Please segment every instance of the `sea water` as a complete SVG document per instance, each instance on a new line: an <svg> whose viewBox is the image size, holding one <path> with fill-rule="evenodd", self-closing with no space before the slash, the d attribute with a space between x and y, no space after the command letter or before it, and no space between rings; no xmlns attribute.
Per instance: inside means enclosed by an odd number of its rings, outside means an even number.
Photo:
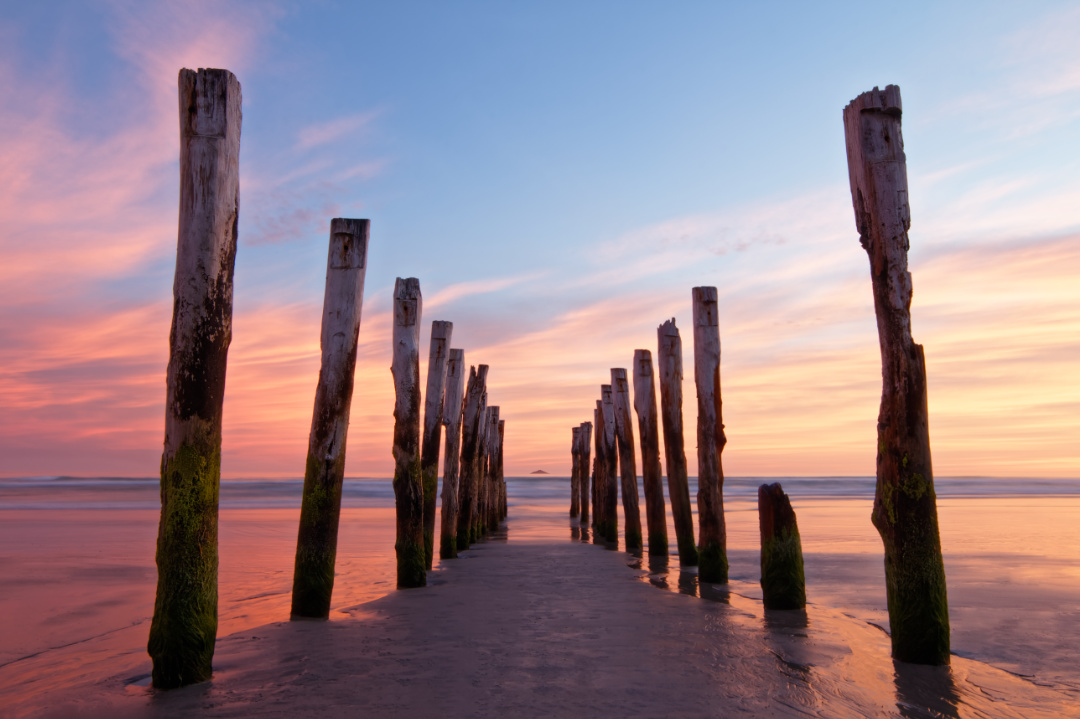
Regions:
<svg viewBox="0 0 1080 719"><path fill-rule="evenodd" d="M154 554L160 503L157 479L52 477L0 480L0 706L8 700L23 703L58 687L93 683L94 679L129 671L133 680L144 678L150 663L144 649L155 595ZM937 478L939 522L947 576L953 652L983 662L1080 698L1080 490L1080 480L972 478ZM881 542L870 522L875 480L864 477L733 478L725 480L724 495L731 583L727 589L751 603L760 599L756 497L759 484L780 481L793 502L802 536L808 601L888 630ZM287 618L302 480L236 480L222 482L219 527L219 637ZM345 483L331 618L344 616L342 611L395 590L393 490L389 479L348 479ZM579 521L569 518L569 480L564 477L508 477L508 540L521 542L582 541ZM679 570L670 507L667 503L670 562L626 554L628 569L658 587L706 596L693 570ZM695 479L690 480L691 500L696 496Z"/></svg>

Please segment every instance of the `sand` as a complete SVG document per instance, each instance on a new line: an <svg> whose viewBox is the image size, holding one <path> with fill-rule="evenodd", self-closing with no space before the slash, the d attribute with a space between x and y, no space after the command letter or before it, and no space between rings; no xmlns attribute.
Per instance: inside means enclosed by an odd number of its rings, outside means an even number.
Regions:
<svg viewBox="0 0 1080 719"><path fill-rule="evenodd" d="M630 555L581 542L521 539L490 538L432 573L428 588L402 591L347 609L345 618L324 622L278 622L239 632L218 640L213 681L161 694L147 688L145 673L121 672L79 687L78 681L57 689L43 706L7 706L10 716L203 717L479 717L954 716L1080 716L1072 698L984 664L955 657L951 669L895 665L889 658L888 638L881 629L826 608L812 606L808 612L763 612L758 601L713 585L698 586L693 573L682 573L669 592Z"/></svg>

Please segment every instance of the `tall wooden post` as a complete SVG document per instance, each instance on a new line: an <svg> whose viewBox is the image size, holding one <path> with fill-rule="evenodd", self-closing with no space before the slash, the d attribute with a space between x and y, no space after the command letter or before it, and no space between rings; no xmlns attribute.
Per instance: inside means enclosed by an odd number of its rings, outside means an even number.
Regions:
<svg viewBox="0 0 1080 719"><path fill-rule="evenodd" d="M590 450L592 439L592 423L584 422L580 425L581 431L579 438L578 463L580 503L580 523L587 525L590 520L590 503L591 499L590 486L591 486L589 473L590 467Z"/></svg>
<svg viewBox="0 0 1080 719"><path fill-rule="evenodd" d="M569 517L573 518L578 517L580 510L580 493L579 486L580 478L579 447L581 427L577 426L572 428L572 432L571 453L572 457L571 472L571 500Z"/></svg>
<svg viewBox="0 0 1080 719"><path fill-rule="evenodd" d="M638 419L639 435L641 443L643 487L645 497L649 552L653 556L668 556L668 548L665 505L662 483L662 472L659 454L659 439L654 377L651 353L647 350L635 350L634 363L634 406Z"/></svg>
<svg viewBox="0 0 1080 719"><path fill-rule="evenodd" d="M420 447L419 331L421 322L422 302L419 282L417 278L399 279L395 283L392 369L396 398L394 414L395 420L393 454L396 464L393 485L396 499L397 535L395 547L397 556L397 585L402 588L424 586L426 581L423 523L424 498L420 467Z"/></svg>
<svg viewBox="0 0 1080 719"><path fill-rule="evenodd" d="M910 327L911 279L907 266L908 234L910 219L905 157L901 129L901 100L899 87L890 84L883 92L876 88L855 98L843 111L851 192L860 242L869 255L882 365L883 390L877 426L877 485L872 520L883 540L893 657L904 662L938 665L949 663L950 642L945 573L941 554L929 439L925 361L922 346L914 343Z"/></svg>
<svg viewBox="0 0 1080 719"><path fill-rule="evenodd" d="M603 448L602 438L603 434L601 400L596 400L596 406L594 410L594 422L595 432L593 440L593 453L590 484L591 492L591 502L593 511L591 525L596 528L603 514L603 509L600 505L599 494L600 473L599 467L602 460ZM598 534L594 533L594 542L600 541Z"/></svg>
<svg viewBox="0 0 1080 719"><path fill-rule="evenodd" d="M483 517L488 532L493 532L498 530L499 523L498 512L500 494L498 484L498 445L499 437L498 433L500 408L496 405L488 408L488 426L486 435L487 461L486 486L486 503L484 508Z"/></svg>
<svg viewBox="0 0 1080 719"><path fill-rule="evenodd" d="M620 472L625 527L624 534L627 551L641 550L642 546L642 536L638 497L635 452L630 411L629 387L626 370L621 368L612 368L611 372L613 396L613 411Z"/></svg>
<svg viewBox="0 0 1080 719"><path fill-rule="evenodd" d="M486 378L489 366L482 364L477 367L471 367L466 391L462 427L461 467L459 500L460 512L457 531L457 549L460 551L468 548L472 540L472 533L475 520L476 492L476 478L478 458L478 440L481 428L482 412L481 405L486 392Z"/></svg>
<svg viewBox="0 0 1080 719"><path fill-rule="evenodd" d="M759 485L758 494L759 523L761 542L761 584L763 592L763 602L766 609L803 609L806 604L804 566L800 537L795 514L789 499L779 483Z"/></svg>
<svg viewBox="0 0 1080 719"><path fill-rule="evenodd" d="M603 506L604 523L598 526L598 533L608 542L618 542L618 485L616 478L618 457L616 447L614 409L611 384L601 385L601 408L603 420L602 446L603 450L603 461L600 465L603 473L602 494L598 488L598 500Z"/></svg>
<svg viewBox="0 0 1080 719"><path fill-rule="evenodd" d="M500 520L506 519L508 512L507 490L504 473L504 454L505 420L500 419L498 425L497 475L500 489L500 512L499 516Z"/></svg>
<svg viewBox="0 0 1080 719"><path fill-rule="evenodd" d="M436 497L438 481L438 469L443 419L443 400L447 369L449 344L451 340L453 325L447 321L434 321L432 325L426 391L423 435L421 457L421 472L424 501L424 536L426 569L431 570L433 561Z"/></svg>
<svg viewBox="0 0 1080 719"><path fill-rule="evenodd" d="M664 435L669 498L671 502L681 566L695 566L698 560L693 531L693 519L689 496L687 468L684 444L682 414L682 350L681 339L673 317L658 327L658 356L661 396L661 412Z"/></svg>
<svg viewBox="0 0 1080 719"><path fill-rule="evenodd" d="M156 688L173 688L209 679L217 628L217 530L222 410L228 350L231 339L233 276L237 239L241 113L241 86L228 70L207 69L196 72L183 68L178 77L180 134L180 198L177 251L173 290L174 299L167 381L164 445L160 468L161 510L156 556L159 579L147 650L153 661L152 682Z"/></svg>
<svg viewBox="0 0 1080 719"><path fill-rule="evenodd" d="M694 335L695 381L697 393L698 414L697 425L699 546L699 581L722 583L728 582L728 562L726 552L726 530L723 503L723 475L721 456L726 440L722 418L722 407L720 377L720 342L718 326L717 291L715 287L695 287L692 292Z"/></svg>
<svg viewBox="0 0 1080 719"><path fill-rule="evenodd" d="M485 494L486 490L485 481L487 474L487 435L489 424L489 417L487 403L487 391L481 399L480 423L477 439L477 461L476 465L474 498L472 512L474 519L472 534L473 541L477 541L484 536L486 529L486 523L483 517L483 507L486 500Z"/></svg>
<svg viewBox="0 0 1080 719"><path fill-rule="evenodd" d="M291 613L293 617L328 618L333 587L347 436L354 383L358 333L360 326L369 232L369 221L336 218L331 221L328 258L320 339L322 357L310 430L294 568Z"/></svg>
<svg viewBox="0 0 1080 719"><path fill-rule="evenodd" d="M460 349L450 349L448 357L442 417L446 428L446 445L444 457L440 542L440 558L453 558L457 556L457 530L460 513L459 494L459 476L463 405L464 377L464 351Z"/></svg>

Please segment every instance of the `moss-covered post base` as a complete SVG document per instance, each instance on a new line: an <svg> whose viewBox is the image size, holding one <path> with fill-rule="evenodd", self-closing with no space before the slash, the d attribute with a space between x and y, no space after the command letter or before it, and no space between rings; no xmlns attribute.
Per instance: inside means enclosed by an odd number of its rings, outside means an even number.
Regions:
<svg viewBox="0 0 1080 719"><path fill-rule="evenodd" d="M877 484L872 520L883 540L893 659L917 664L944 665L950 661L950 635L944 566L941 552L929 439L925 358L922 347L912 340L910 309L912 286L908 263L910 212L901 122L902 108L899 88L892 85L859 95L843 111L851 193L860 243L869 256L882 366L883 389L877 425Z"/></svg>
<svg viewBox="0 0 1080 719"><path fill-rule="evenodd" d="M800 537L795 514L788 498L779 483L760 485L758 492L759 523L761 543L761 584L763 592L763 601L765 609L802 609L806 604L804 566Z"/></svg>
<svg viewBox="0 0 1080 719"><path fill-rule="evenodd" d="M417 587L426 585L426 558L423 521L424 501L420 461L420 446L419 329L421 321L422 303L419 281L415 278L398 278L395 285L394 298L393 348L392 371L395 387L395 420L393 454L396 466L393 482L396 508L396 523L397 587L402 588Z"/></svg>
<svg viewBox="0 0 1080 719"><path fill-rule="evenodd" d="M155 688L169 689L207 680L211 675L217 628L218 510L223 395L231 333L234 264L237 247L241 113L241 87L235 76L227 70L201 69L197 72L182 68L178 78L180 141L180 200L169 361L166 376L165 429L161 466L161 510L156 556L158 573L155 605L146 648L152 660L152 683Z"/></svg>

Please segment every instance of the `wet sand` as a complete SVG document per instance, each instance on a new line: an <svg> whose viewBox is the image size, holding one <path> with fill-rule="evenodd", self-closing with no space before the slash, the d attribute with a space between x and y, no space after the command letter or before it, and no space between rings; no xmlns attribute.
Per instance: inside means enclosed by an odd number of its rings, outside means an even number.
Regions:
<svg viewBox="0 0 1080 719"><path fill-rule="evenodd" d="M145 688L146 676L116 673L88 688L72 685L52 692L47 710L33 709L33 716L204 717L376 717L751 716L947 716L1080 716L1070 697L984 664L956 657L950 669L893 664L884 631L835 611L814 607L806 612L763 612L760 603L716 585L701 585L683 574L682 591L661 591L627 554L582 542L494 538L478 545L432 574L429 588L399 592L347 609L348 618L327 622L276 622L219 639L213 681L162 694ZM17 717L30 707L8 707Z"/></svg>

